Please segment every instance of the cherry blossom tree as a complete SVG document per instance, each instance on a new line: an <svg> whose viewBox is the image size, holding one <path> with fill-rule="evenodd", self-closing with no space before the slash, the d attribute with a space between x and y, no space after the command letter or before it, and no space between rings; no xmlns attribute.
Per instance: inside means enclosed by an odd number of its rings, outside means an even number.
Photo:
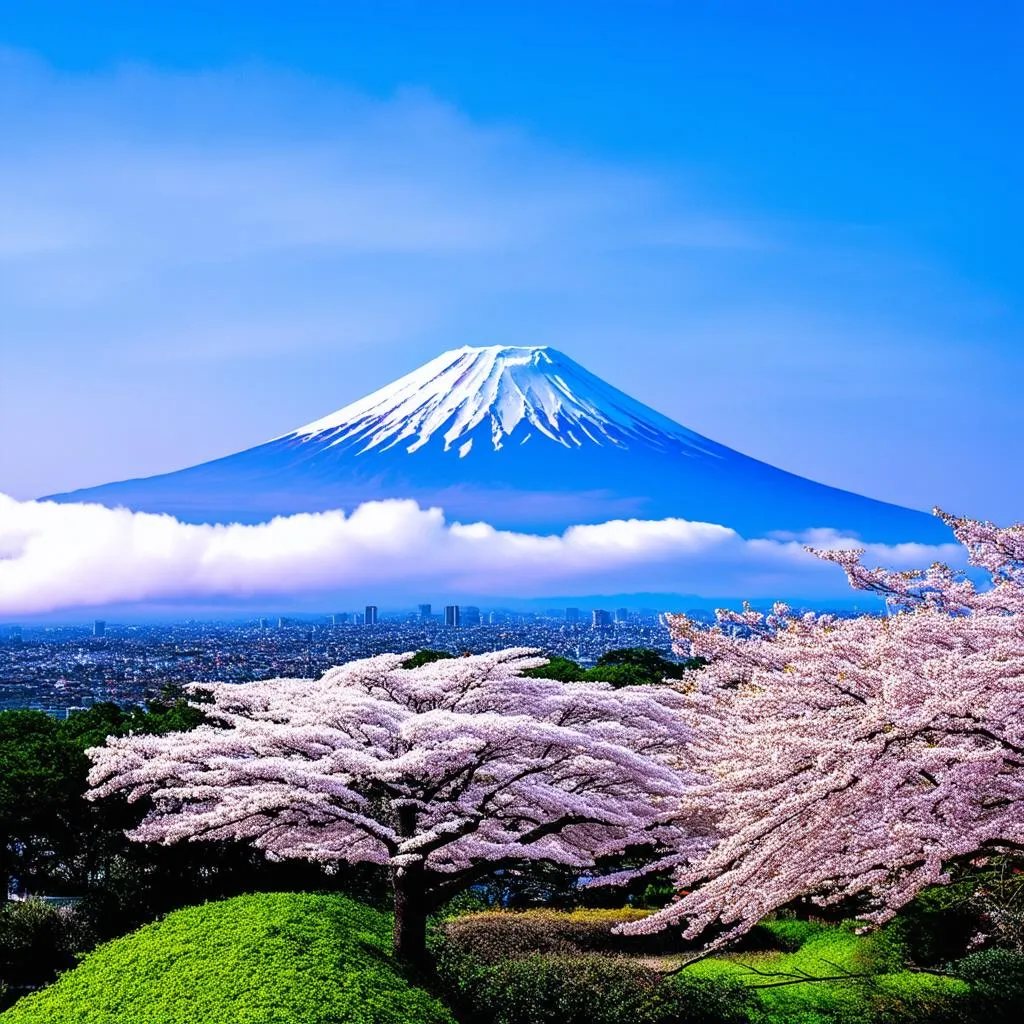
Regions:
<svg viewBox="0 0 1024 1024"><path fill-rule="evenodd" d="M492 870L543 860L586 870L599 858L639 845L689 854L706 843L687 795L693 779L683 760L688 733L679 714L684 697L666 687L628 687L614 690L606 683L563 683L520 675L547 660L524 648L402 668L409 655L382 655L332 668L320 680L282 679L244 684L201 684L213 702L201 705L210 723L186 733L115 738L91 750L93 797L122 791L131 800L152 797L152 808L130 837L142 841L247 839L273 858L296 857L325 862L372 862L389 866L394 889L396 954L411 962L424 960L426 916L447 898Z"/></svg>
<svg viewBox="0 0 1024 1024"><path fill-rule="evenodd" d="M690 701L685 717L696 738L687 746L695 769L707 780L694 796L705 801L721 839L679 872L677 881L683 895L663 912L624 931L648 931L685 918L688 937L704 936L708 952L748 929L767 913L805 895L826 906L858 894L868 897L866 920L883 923L926 885L947 881L950 862L989 850L1024 846L1024 525L1002 528L936 510L967 550L968 562L991 575L991 588L979 591L968 576L938 563L923 571L899 572L864 568L860 551L813 551L843 567L853 587L885 596L890 614L845 619L813 614L798 615L779 603L771 614L718 612L718 624L707 631L683 616L669 617L677 652L709 659L708 667L683 679Z"/></svg>

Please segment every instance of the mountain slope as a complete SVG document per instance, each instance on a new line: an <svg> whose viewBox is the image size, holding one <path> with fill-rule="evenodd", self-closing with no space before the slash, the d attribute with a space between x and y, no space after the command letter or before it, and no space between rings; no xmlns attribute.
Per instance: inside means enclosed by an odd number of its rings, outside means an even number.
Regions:
<svg viewBox="0 0 1024 1024"><path fill-rule="evenodd" d="M726 524L748 537L827 526L881 542L949 540L948 530L932 517L809 481L738 453L692 431L629 397L554 349L543 347L462 348L442 354L409 374L334 413L249 450L169 474L121 482L54 496L57 501L89 501L172 514L188 522L257 522L279 515L339 508L349 510L365 500L412 497L425 506L440 505L450 520L484 520L502 529L560 531L571 525L620 518L681 518Z"/></svg>

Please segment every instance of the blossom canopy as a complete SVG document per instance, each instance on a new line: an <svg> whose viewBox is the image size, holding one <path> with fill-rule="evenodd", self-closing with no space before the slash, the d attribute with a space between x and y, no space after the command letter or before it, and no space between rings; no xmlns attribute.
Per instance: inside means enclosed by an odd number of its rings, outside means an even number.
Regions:
<svg viewBox="0 0 1024 1024"><path fill-rule="evenodd" d="M652 930L683 919L692 938L713 927L711 945L719 946L777 908L806 895L824 905L866 895L865 918L884 922L926 885L948 881L948 864L984 850L1024 846L1024 526L1002 528L938 512L966 548L971 564L989 571L993 586L979 591L968 577L939 564L915 573L864 568L858 551L814 552L844 567L852 586L885 595L896 614L842 619L830 615L796 614L780 603L771 614L718 612L718 624L708 631L680 615L669 619L677 650L709 659L709 666L683 680L690 691L686 718L695 735L687 750L704 781L699 791L721 837L714 847L679 871L678 886L690 890L678 902L626 931Z"/></svg>

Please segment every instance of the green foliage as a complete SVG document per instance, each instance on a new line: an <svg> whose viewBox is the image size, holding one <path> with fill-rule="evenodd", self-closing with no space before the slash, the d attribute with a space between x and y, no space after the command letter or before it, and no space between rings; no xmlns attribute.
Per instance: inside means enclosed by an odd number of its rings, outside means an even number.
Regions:
<svg viewBox="0 0 1024 1024"><path fill-rule="evenodd" d="M767 930L775 930L781 940L798 941L802 930L807 939L793 952L738 951L712 957L687 967L683 974L707 979L737 982L749 987L758 1000L750 1019L755 1024L956 1024L965 1024L973 1019L966 1015L967 985L957 979L904 970L884 934L858 936L850 925L840 927L820 925L800 929L806 922L777 921L764 923ZM802 977L831 980L798 980Z"/></svg>
<svg viewBox="0 0 1024 1024"><path fill-rule="evenodd" d="M781 918L761 922L743 937L732 949L742 951L765 951L796 952L809 941L827 930L827 926L821 923L798 919Z"/></svg>
<svg viewBox="0 0 1024 1024"><path fill-rule="evenodd" d="M5 898L11 881L16 877L23 886L56 869L72 854L84 811L80 797L84 790L87 760L81 750L69 738L55 719L39 711L0 711L0 898Z"/></svg>
<svg viewBox="0 0 1024 1024"><path fill-rule="evenodd" d="M525 670L523 674L530 677L556 680L563 682L569 682L580 681L587 677L585 670L575 662L562 656L555 656L550 658L546 664L535 668Z"/></svg>
<svg viewBox="0 0 1024 1024"><path fill-rule="evenodd" d="M12 992L45 984L53 980L59 972L75 965L75 954L92 946L92 937L81 917L71 908L57 907L38 899L12 901L0 904L0 984ZM0 1007L5 1005L0 995Z"/></svg>
<svg viewBox="0 0 1024 1024"><path fill-rule="evenodd" d="M85 749L103 744L107 736L138 732L158 733L195 727L202 719L202 713L185 702L179 693L153 703L147 711L137 708L126 710L107 702L73 714L64 721L37 711L0 711L0 837L0 895L5 895L12 878L29 891L55 893L80 892L87 883L92 861L93 846L106 826L105 813L84 800L90 763ZM132 822L116 822L117 833Z"/></svg>
<svg viewBox="0 0 1024 1024"><path fill-rule="evenodd" d="M645 881L641 892L630 897L630 905L638 908L655 910L660 909L668 904L676 892L676 887L672 880L670 872L663 872L649 876L651 880Z"/></svg>
<svg viewBox="0 0 1024 1024"><path fill-rule="evenodd" d="M972 1018L990 1024L1017 1024L1024 1019L1024 955L1003 949L994 948L969 955L950 965L951 972L969 983L971 987L970 1000Z"/></svg>
<svg viewBox="0 0 1024 1024"><path fill-rule="evenodd" d="M448 900L431 915L431 921L435 927L450 919L483 912L490 908L483 895L477 888L473 887L458 893Z"/></svg>
<svg viewBox="0 0 1024 1024"><path fill-rule="evenodd" d="M687 659L680 663L673 662L665 658L659 651L645 648L624 648L611 650L601 655L598 659L596 667L611 666L627 667L633 669L635 677L649 683L659 683L668 678L682 678L684 671L702 668L708 661L699 657Z"/></svg>
<svg viewBox="0 0 1024 1024"><path fill-rule="evenodd" d="M101 703L73 712L62 726L63 732L82 749L102 745L108 736L118 736L130 734L163 734L175 731L188 731L200 725L205 719L203 712L188 702L182 692L168 688L161 699L150 701L145 710L139 707L124 708L109 702Z"/></svg>
<svg viewBox="0 0 1024 1024"><path fill-rule="evenodd" d="M531 955L486 965L467 957L454 956L440 961L441 982L462 1024L744 1024L748 1019L747 1009L753 1002L740 986L707 982L678 976L665 979L658 971L630 959L597 955Z"/></svg>
<svg viewBox="0 0 1024 1024"><path fill-rule="evenodd" d="M245 896L181 910L130 935L101 946L49 988L25 998L0 1017L0 1024L208 1024L234 1022L261 1024L453 1024L449 1012L431 996L407 982L391 958L391 922L389 916L340 896L284 893Z"/></svg>
<svg viewBox="0 0 1024 1024"><path fill-rule="evenodd" d="M347 868L329 877L321 866L301 861L270 862L249 844L238 842L181 845L174 847L129 842L124 831L136 826L147 808L147 800L129 805L122 797L87 802L88 747L101 745L108 736L132 733L162 733L193 728L203 720L202 710L186 703L180 689L168 689L144 710L104 702L60 720L36 711L0 712L0 871L4 894L10 878L33 894L82 896L77 915L99 939L115 937L182 906L252 891L279 891L284 889L343 890L375 902L386 896L384 869L369 865ZM28 984L33 976L25 963L24 970L11 967L7 982L14 987Z"/></svg>
<svg viewBox="0 0 1024 1024"><path fill-rule="evenodd" d="M564 682L583 681L595 681L608 682L615 688L631 685L655 685L663 683L666 678L681 678L684 670L700 668L707 663L704 659L695 658L678 663L667 660L659 651L643 648L624 648L609 651L601 655L593 668L585 669L572 660L559 656L552 657L546 665L527 670L525 674L537 678L547 678Z"/></svg>
<svg viewBox="0 0 1024 1024"><path fill-rule="evenodd" d="M586 681L606 682L616 688L639 685L656 685L663 682L664 677L653 674L642 667L630 664L611 665L599 665L587 670L584 676Z"/></svg>
<svg viewBox="0 0 1024 1024"><path fill-rule="evenodd" d="M613 934L611 929L620 924L648 916L648 911L629 908L619 909L584 909L565 913L544 909L515 912L491 911L460 916L446 922L441 929L442 942L451 949L467 954L484 963L491 964L532 953L583 953L596 952L614 954L647 955L677 952L684 947L677 930L666 930L650 935L626 936Z"/></svg>
<svg viewBox="0 0 1024 1024"><path fill-rule="evenodd" d="M439 660L453 658L452 654L443 651L430 649L423 649L413 654L412 656L402 663L402 667L406 669L413 669Z"/></svg>
<svg viewBox="0 0 1024 1024"><path fill-rule="evenodd" d="M972 937L980 930L982 922L978 907L973 904L972 898L979 883L976 877L968 875L948 885L932 887L921 892L886 929L886 934L903 949L905 957L919 966L934 967L965 955Z"/></svg>

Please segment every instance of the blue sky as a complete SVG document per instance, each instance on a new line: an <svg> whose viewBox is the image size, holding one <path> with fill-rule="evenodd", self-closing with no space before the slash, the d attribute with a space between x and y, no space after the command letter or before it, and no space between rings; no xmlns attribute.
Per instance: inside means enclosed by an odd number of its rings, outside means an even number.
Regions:
<svg viewBox="0 0 1024 1024"><path fill-rule="evenodd" d="M1024 165L1024 6L1007 3L300 3L55 4L7 2L0 14L0 491L21 498L176 468L255 444L335 409L439 353L464 344L548 343L692 429L792 472L890 501L1007 521L1024 520L1022 370L1024 366Z"/></svg>

